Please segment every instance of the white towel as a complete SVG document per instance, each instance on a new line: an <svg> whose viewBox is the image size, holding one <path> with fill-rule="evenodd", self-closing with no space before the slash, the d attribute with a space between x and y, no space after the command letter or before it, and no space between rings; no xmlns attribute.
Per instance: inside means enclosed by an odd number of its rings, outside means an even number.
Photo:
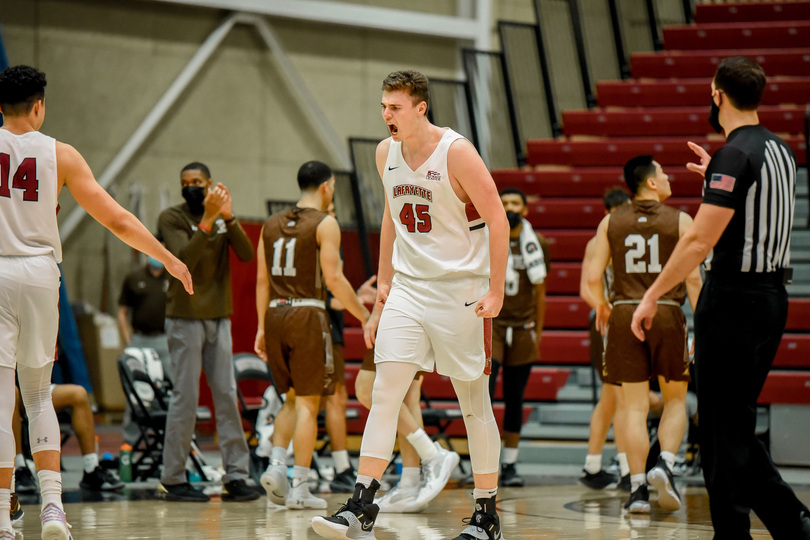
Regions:
<svg viewBox="0 0 810 540"><path fill-rule="evenodd" d="M539 284L543 282L547 274L543 251L538 238L530 223L524 217L522 224L519 240L521 257L529 279L532 284ZM518 275L515 269L513 257L510 251L507 263L506 278L506 283L517 283Z"/></svg>

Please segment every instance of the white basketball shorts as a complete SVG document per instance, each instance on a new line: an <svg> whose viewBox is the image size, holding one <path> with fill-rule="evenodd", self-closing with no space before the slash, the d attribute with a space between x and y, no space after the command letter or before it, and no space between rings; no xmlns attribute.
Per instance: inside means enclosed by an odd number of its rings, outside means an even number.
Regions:
<svg viewBox="0 0 810 540"><path fill-rule="evenodd" d="M56 262L51 256L38 256L0 257L0 348L0 366L15 368L17 363L33 368L43 367L54 360L58 328L58 308L60 272Z"/></svg>
<svg viewBox="0 0 810 540"><path fill-rule="evenodd" d="M396 273L393 279L390 293L383 310L376 336L375 363L392 361L416 363L422 371L432 372L435 366L438 374L465 381L474 380L480 377L488 365L491 349L491 319L483 319L476 316L475 305L489 291L489 279L485 277L470 277L434 280L422 280Z"/></svg>

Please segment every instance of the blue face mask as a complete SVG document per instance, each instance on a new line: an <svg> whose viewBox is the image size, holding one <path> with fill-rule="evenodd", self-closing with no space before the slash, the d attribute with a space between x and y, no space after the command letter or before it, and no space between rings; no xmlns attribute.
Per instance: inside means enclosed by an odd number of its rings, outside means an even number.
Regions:
<svg viewBox="0 0 810 540"><path fill-rule="evenodd" d="M160 261L150 256L149 258L148 256L148 265L152 268L158 270L158 269L162 269L164 268L164 264Z"/></svg>

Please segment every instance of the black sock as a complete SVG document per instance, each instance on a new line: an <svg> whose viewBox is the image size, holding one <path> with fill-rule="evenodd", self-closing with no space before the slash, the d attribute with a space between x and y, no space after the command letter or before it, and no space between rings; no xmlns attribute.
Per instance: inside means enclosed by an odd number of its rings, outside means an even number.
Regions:
<svg viewBox="0 0 810 540"><path fill-rule="evenodd" d="M355 491L352 499L359 502L366 503L372 503L377 491L380 487L379 483L375 478L371 483L369 487L364 486L363 484L357 483L355 487Z"/></svg>

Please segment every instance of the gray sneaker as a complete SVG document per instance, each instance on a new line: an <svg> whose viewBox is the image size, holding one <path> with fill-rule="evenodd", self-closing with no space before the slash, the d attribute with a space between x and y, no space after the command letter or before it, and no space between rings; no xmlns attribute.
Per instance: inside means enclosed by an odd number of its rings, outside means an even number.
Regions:
<svg viewBox="0 0 810 540"><path fill-rule="evenodd" d="M287 469L286 465L280 465L272 464L262 475L260 479L261 485L265 490L269 499L274 503L280 505L285 505L290 488L290 484L287 475Z"/></svg>

